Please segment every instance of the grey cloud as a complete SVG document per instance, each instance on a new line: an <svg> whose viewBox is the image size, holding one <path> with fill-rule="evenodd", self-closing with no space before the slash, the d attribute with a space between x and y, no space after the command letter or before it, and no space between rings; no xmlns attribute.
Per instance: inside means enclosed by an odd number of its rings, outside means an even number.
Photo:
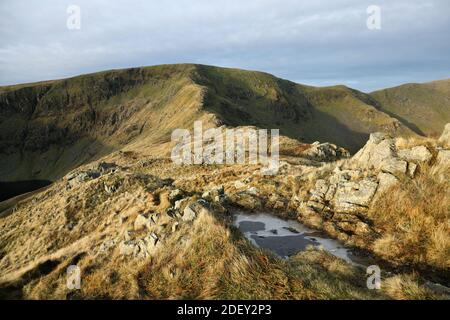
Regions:
<svg viewBox="0 0 450 320"><path fill-rule="evenodd" d="M446 0L415 1L401 0L395 1L381 0L377 1L382 10L382 30L373 31L366 29L367 7L375 3L371 0L314 1L284 0L253 0L247 1L235 0L224 2L205 0L149 1L94 1L82 0L60 1L42 0L38 2L3 0L0 5L0 14L4 19L0 20L0 85L64 77L106 69L167 63L192 62L266 71L297 82L315 85L329 85L341 83L366 91L407 82L417 82L449 77L450 63L449 19L450 3ZM67 30L66 25L66 7L71 4L79 5L82 13L81 30Z"/></svg>

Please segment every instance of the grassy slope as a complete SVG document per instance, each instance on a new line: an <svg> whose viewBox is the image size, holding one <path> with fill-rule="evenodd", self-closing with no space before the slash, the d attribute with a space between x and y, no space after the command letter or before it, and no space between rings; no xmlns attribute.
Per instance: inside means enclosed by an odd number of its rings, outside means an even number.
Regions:
<svg viewBox="0 0 450 320"><path fill-rule="evenodd" d="M418 133L430 136L439 136L441 133L446 123L450 122L450 79L437 81L421 84L406 84L401 86L373 92L371 96L375 98L381 105L382 110L403 122Z"/></svg>
<svg viewBox="0 0 450 320"><path fill-rule="evenodd" d="M306 142L329 141L355 151L364 144L369 133L375 131L387 131L394 134L411 135L411 131L389 116L376 108L377 103L369 96L343 86L316 88L301 85L259 72L186 64L182 65L169 65L108 71L66 79L5 87L0 87L0 180L31 179L35 178L56 179L69 170L116 150L146 150L159 156L167 155L169 148L164 143L170 141L170 134L174 128L191 128L193 121L203 119L206 127L222 123L232 126L243 125L253 125L263 128L279 128L283 135Z"/></svg>
<svg viewBox="0 0 450 320"><path fill-rule="evenodd" d="M375 131L386 131L393 134L406 135L414 134L394 119L377 109L372 98L361 92L342 86L317 88L296 84L292 82L280 79L266 73L204 66L200 66L198 70L198 77L196 81L208 88L205 103L206 108L216 113L225 124L232 125L253 125L265 128L280 128L281 133L287 136L307 142L322 141L329 141L345 147L353 151L358 150L367 140L368 134Z"/></svg>
<svg viewBox="0 0 450 320"><path fill-rule="evenodd" d="M7 180L44 177L48 179L55 179L74 167L119 149L133 141L139 136L141 140L149 138L149 144L163 137L168 138L172 129L178 127L181 122L199 117L194 115L198 110L194 106L202 92L190 79L191 66L158 66L156 67L109 71L36 85L2 88L0 95L0 130L1 134L0 177ZM186 112L180 114L179 105L186 105Z"/></svg>

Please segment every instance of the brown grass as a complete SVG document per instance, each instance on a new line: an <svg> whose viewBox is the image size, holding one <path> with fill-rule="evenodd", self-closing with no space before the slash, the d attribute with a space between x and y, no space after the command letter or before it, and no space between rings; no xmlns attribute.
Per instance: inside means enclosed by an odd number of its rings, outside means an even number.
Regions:
<svg viewBox="0 0 450 320"><path fill-rule="evenodd" d="M419 175L414 180L406 178L379 197L369 212L369 216L374 220L374 224L382 231L382 236L373 245L374 252L388 260L402 264L406 263L420 265L446 271L450 268L450 198L448 192L450 186L448 181L443 181L437 176L430 174L430 168L422 167Z"/></svg>

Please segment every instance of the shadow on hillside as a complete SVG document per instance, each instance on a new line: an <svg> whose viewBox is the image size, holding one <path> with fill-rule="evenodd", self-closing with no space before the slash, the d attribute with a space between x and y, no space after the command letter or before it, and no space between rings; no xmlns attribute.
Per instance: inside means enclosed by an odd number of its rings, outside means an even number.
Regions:
<svg viewBox="0 0 450 320"><path fill-rule="evenodd" d="M402 117L394 113L389 111L382 108L379 110L398 120L404 125L417 134L423 136L427 136L418 126Z"/></svg>

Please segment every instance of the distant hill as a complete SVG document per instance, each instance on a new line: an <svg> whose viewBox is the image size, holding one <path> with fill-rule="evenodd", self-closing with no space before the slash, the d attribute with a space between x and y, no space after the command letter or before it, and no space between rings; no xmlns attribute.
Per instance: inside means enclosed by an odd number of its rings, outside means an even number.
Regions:
<svg viewBox="0 0 450 320"><path fill-rule="evenodd" d="M304 142L325 141L332 142L355 152L365 143L369 134L375 131L384 131L396 135L415 135L422 132L434 134L433 130L424 127L427 121L436 123L436 132L440 132L443 124L450 121L448 110L440 106L449 99L448 88L438 82L427 85L420 85L416 91L422 102L414 104L414 94L401 101L408 101L408 108L419 108L416 113L412 111L404 115L398 111L395 95L386 90L369 95L344 86L318 88L298 84L261 72L188 64L179 64L106 71L67 79L0 87L0 180L56 179L71 169L115 151L135 151L149 153L155 156L167 156L170 151L170 135L174 128L191 128L194 120L203 120L205 127L220 126L255 126L263 128L279 128L282 135ZM435 98L430 105L431 111L426 113L427 89ZM423 120L415 114L421 114L430 120ZM442 116L437 120L437 113ZM441 92L437 98L436 92Z"/></svg>
<svg viewBox="0 0 450 320"><path fill-rule="evenodd" d="M407 84L392 88L373 92L370 95L379 102L382 111L398 119L405 125L419 134L436 137L440 135L446 123L450 122L450 79L448 79L421 84Z"/></svg>

